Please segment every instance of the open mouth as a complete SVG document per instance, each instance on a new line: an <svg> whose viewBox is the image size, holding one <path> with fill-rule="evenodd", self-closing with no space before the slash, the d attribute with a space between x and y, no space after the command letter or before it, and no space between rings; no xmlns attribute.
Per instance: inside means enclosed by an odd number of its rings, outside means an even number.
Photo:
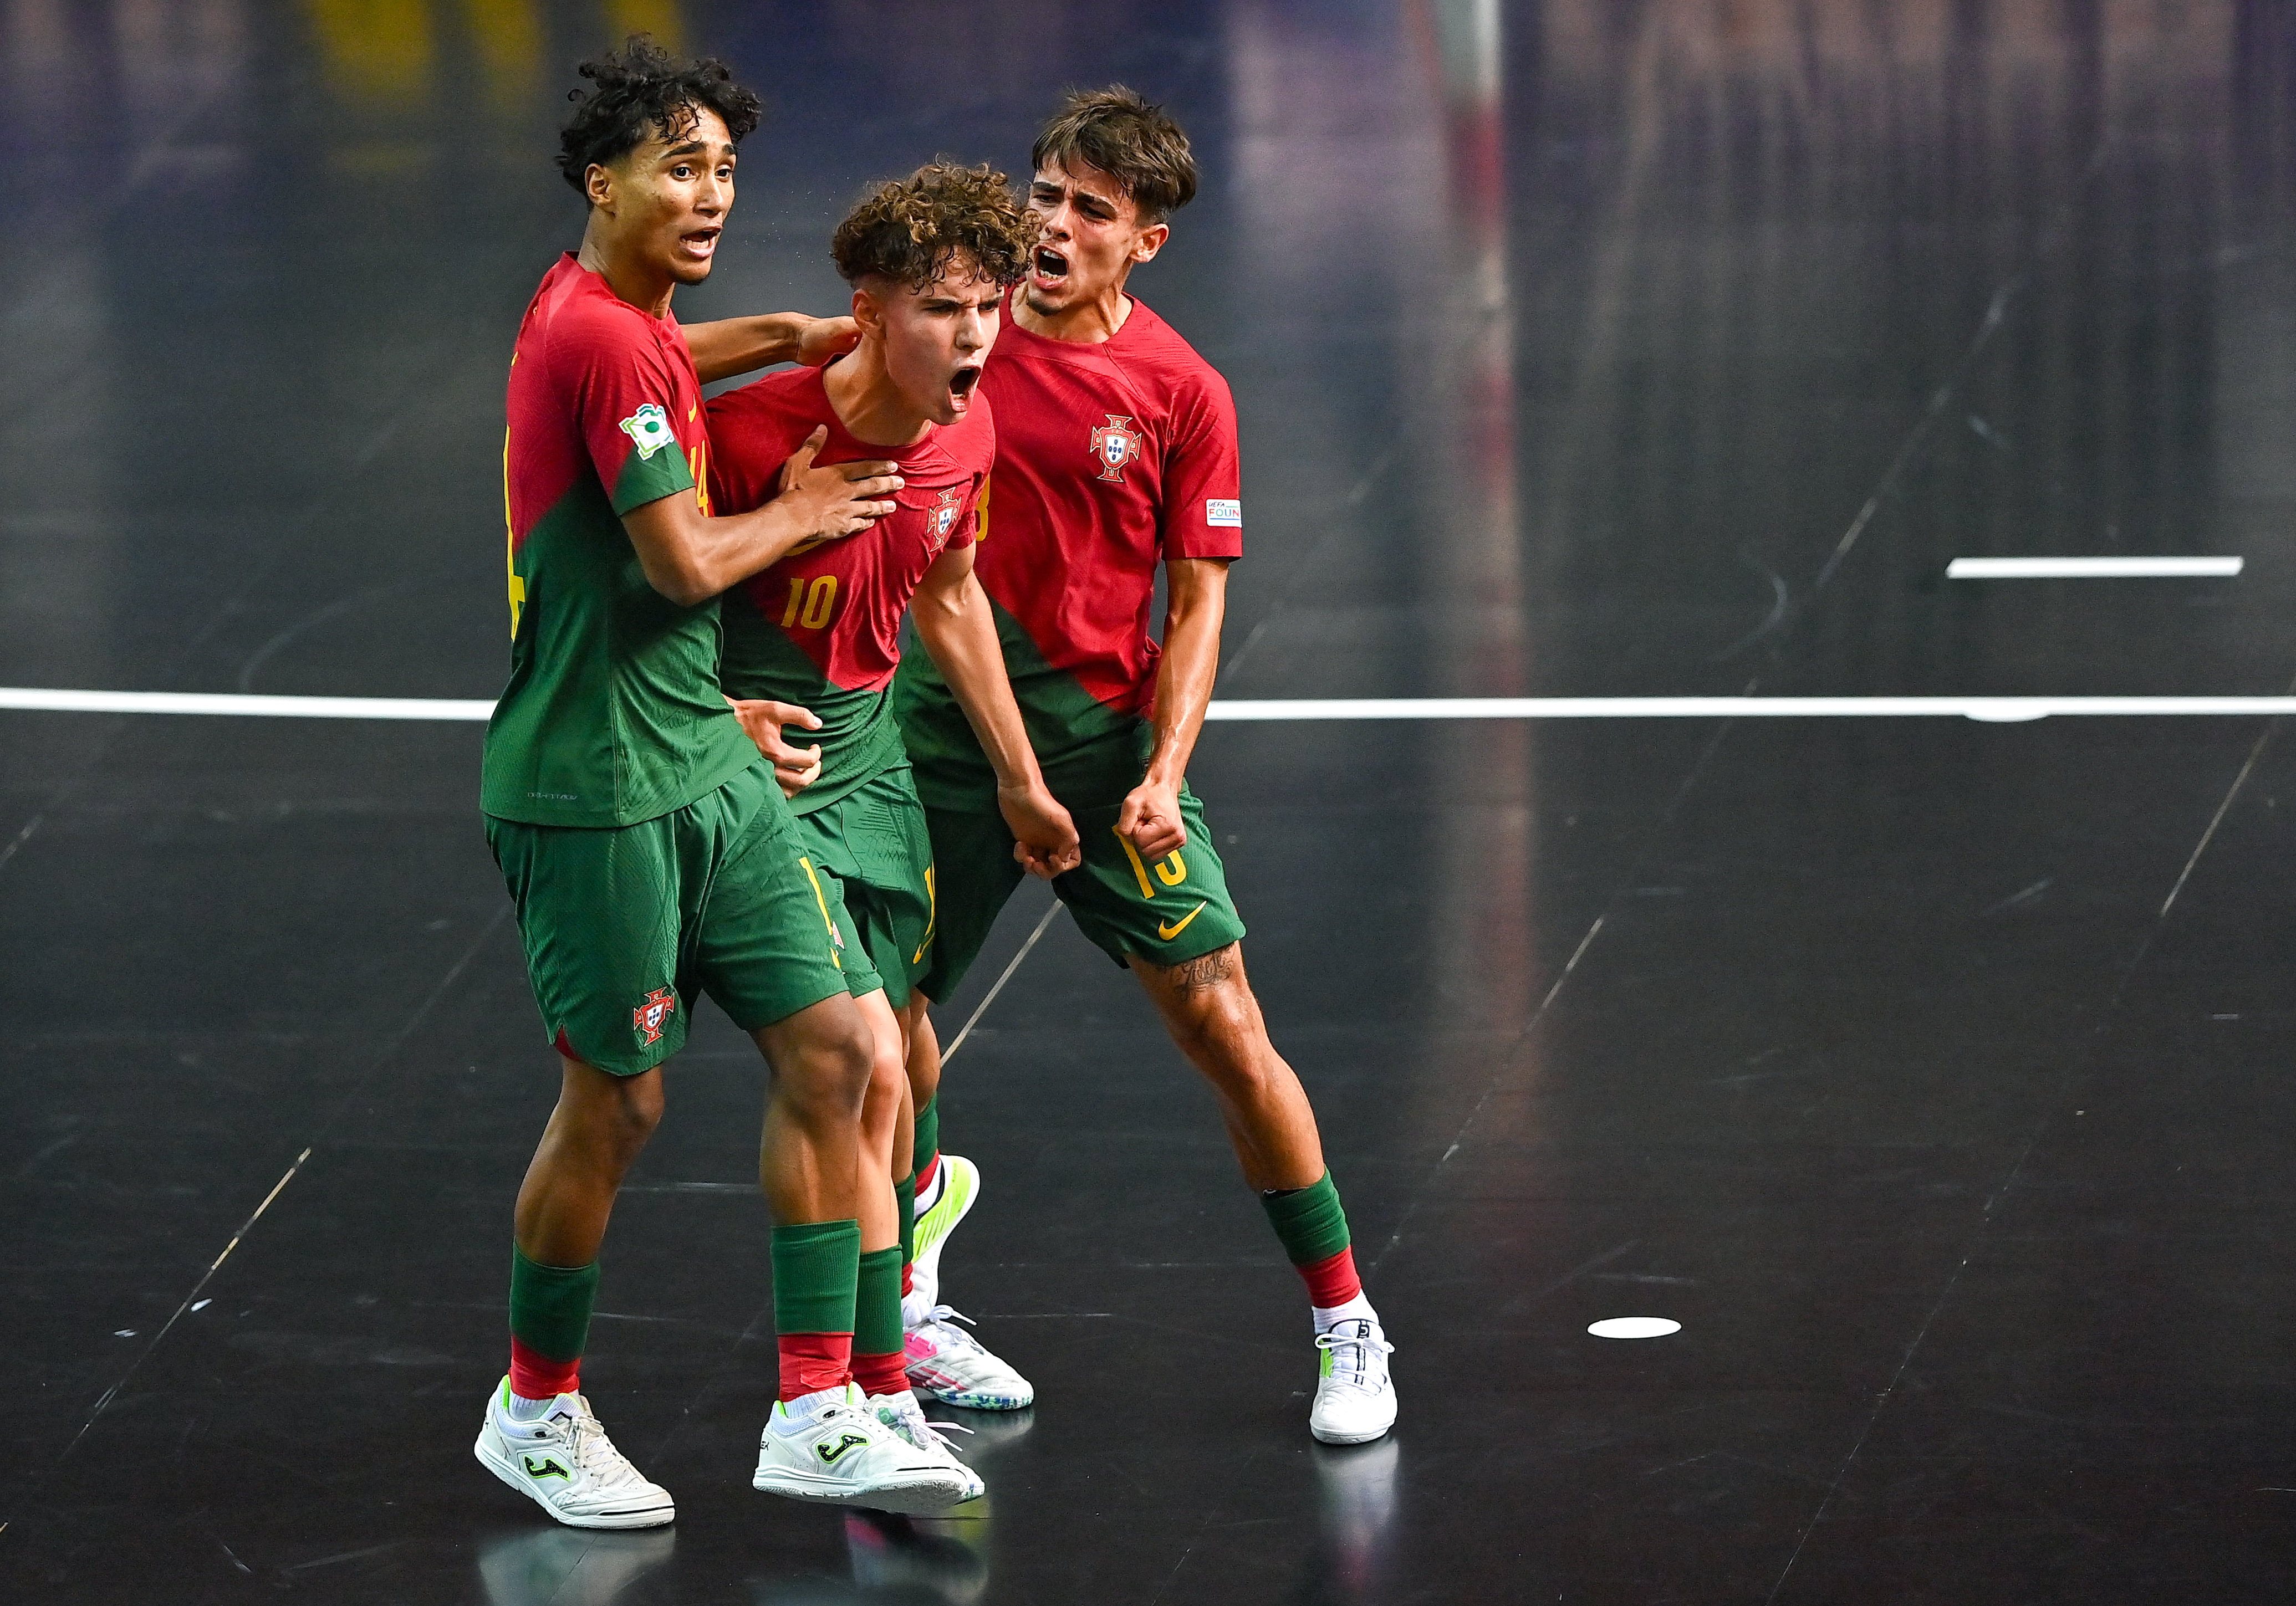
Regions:
<svg viewBox="0 0 2296 1606"><path fill-rule="evenodd" d="M949 381L949 391L952 402L957 411L964 411L969 405L970 397L976 389L981 373L980 365L959 367L952 375Z"/></svg>
<svg viewBox="0 0 2296 1606"><path fill-rule="evenodd" d="M706 258L713 255L721 230L716 227L709 227L681 234L679 240L681 250L689 256L700 258Z"/></svg>
<svg viewBox="0 0 2296 1606"><path fill-rule="evenodd" d="M1048 247L1038 247L1033 259L1033 277L1040 283L1056 283L1065 279L1069 271L1069 266L1065 258L1057 251Z"/></svg>

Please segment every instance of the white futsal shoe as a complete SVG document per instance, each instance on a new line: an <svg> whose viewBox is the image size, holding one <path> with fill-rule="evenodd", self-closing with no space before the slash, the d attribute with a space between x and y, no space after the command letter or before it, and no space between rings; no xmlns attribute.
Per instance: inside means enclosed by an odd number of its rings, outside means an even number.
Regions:
<svg viewBox="0 0 2296 1606"><path fill-rule="evenodd" d="M1397 1397L1387 1359L1394 1349L1374 1319L1355 1318L1341 1321L1315 1340L1321 1354L1319 1380L1310 1414L1311 1433L1317 1441L1334 1445L1358 1445L1376 1440L1390 1431L1397 1417Z"/></svg>
<svg viewBox="0 0 2296 1606"><path fill-rule="evenodd" d="M965 1479L966 1490L959 1498L968 1502L986 1493L986 1485L978 1474L957 1457L952 1446L939 1429L967 1433L971 1430L955 1423L929 1423L914 1393L905 1389L898 1394L870 1396L866 1404L880 1422L922 1454L939 1457Z"/></svg>
<svg viewBox="0 0 2296 1606"><path fill-rule="evenodd" d="M1034 1386L1008 1364L987 1349L955 1323L972 1321L947 1305L935 1305L905 1335L906 1372L914 1392L947 1405L980 1410L1006 1411L1023 1409L1034 1402Z"/></svg>
<svg viewBox="0 0 2296 1606"><path fill-rule="evenodd" d="M937 1179L938 1196L929 1208L917 1211L914 1217L909 1293L904 1300L907 1309L922 1312L938 1303L939 1258L949 1236L979 1200L980 1175L977 1166L966 1158L944 1153L939 1156L940 1176Z"/></svg>
<svg viewBox="0 0 2296 1606"><path fill-rule="evenodd" d="M938 1515L962 1503L978 1480L949 1454L923 1452L882 1422L856 1387L849 1385L839 1394L795 1416L777 1400L763 1434L753 1487L801 1500L853 1504L905 1515Z"/></svg>
<svg viewBox="0 0 2296 1606"><path fill-rule="evenodd" d="M676 1517L673 1499L666 1490L646 1479L613 1445L582 1394L561 1393L541 1418L522 1422L509 1415L510 1384L507 1376L489 1401L473 1451L478 1460L512 1488L530 1497L559 1522L576 1528L607 1529L645 1528L668 1523Z"/></svg>

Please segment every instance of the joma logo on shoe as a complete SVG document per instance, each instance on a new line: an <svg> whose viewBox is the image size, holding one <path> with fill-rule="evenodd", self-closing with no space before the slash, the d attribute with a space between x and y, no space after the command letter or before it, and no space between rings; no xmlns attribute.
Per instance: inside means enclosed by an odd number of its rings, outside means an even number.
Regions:
<svg viewBox="0 0 2296 1606"><path fill-rule="evenodd" d="M544 1458L538 1463L533 1454L521 1455L524 1470L529 1477L537 1479L552 1477L570 1480L570 1474L555 1458Z"/></svg>
<svg viewBox="0 0 2296 1606"><path fill-rule="evenodd" d="M847 1431L833 1446L824 1443L816 1445L816 1453L824 1464L833 1464L851 1449L866 1446L870 1442L865 1436Z"/></svg>

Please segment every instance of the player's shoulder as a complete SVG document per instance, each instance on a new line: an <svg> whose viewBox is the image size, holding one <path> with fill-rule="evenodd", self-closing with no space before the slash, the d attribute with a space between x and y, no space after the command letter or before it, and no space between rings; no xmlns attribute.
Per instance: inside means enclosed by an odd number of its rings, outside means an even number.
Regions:
<svg viewBox="0 0 2296 1606"><path fill-rule="evenodd" d="M818 370L808 366L778 370L710 398L704 406L714 430L720 424L763 428L780 423L802 424L808 431L815 422L824 422L827 412Z"/></svg>
<svg viewBox="0 0 2296 1606"><path fill-rule="evenodd" d="M546 278L537 298L537 331L547 356L554 361L577 360L622 350L659 351L659 337L655 320L614 294L597 277L568 258Z"/></svg>
<svg viewBox="0 0 2296 1606"><path fill-rule="evenodd" d="M1127 365L1147 373L1175 402L1209 401L1222 407L1232 406L1231 391L1224 374L1160 314L1136 298L1133 315L1127 322L1123 333L1136 336L1125 343L1123 356Z"/></svg>

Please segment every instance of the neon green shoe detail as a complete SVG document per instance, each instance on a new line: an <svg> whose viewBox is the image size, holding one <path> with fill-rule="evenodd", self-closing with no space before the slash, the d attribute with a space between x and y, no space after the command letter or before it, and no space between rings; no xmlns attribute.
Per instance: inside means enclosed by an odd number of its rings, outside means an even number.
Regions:
<svg viewBox="0 0 2296 1606"><path fill-rule="evenodd" d="M978 1200L980 1186L979 1168L966 1158L944 1153L940 1157L939 1195L930 1208L917 1213L914 1227L908 1295L904 1299L905 1317L912 1327L922 1318L922 1313L939 1302L939 1260L951 1233Z"/></svg>
<svg viewBox="0 0 2296 1606"><path fill-rule="evenodd" d="M943 1153L939 1162L946 1177L939 1196L931 1208L917 1216L914 1235L914 1260L920 1268L937 1267L939 1254L948 1236L978 1200L980 1176L974 1163L963 1157Z"/></svg>

